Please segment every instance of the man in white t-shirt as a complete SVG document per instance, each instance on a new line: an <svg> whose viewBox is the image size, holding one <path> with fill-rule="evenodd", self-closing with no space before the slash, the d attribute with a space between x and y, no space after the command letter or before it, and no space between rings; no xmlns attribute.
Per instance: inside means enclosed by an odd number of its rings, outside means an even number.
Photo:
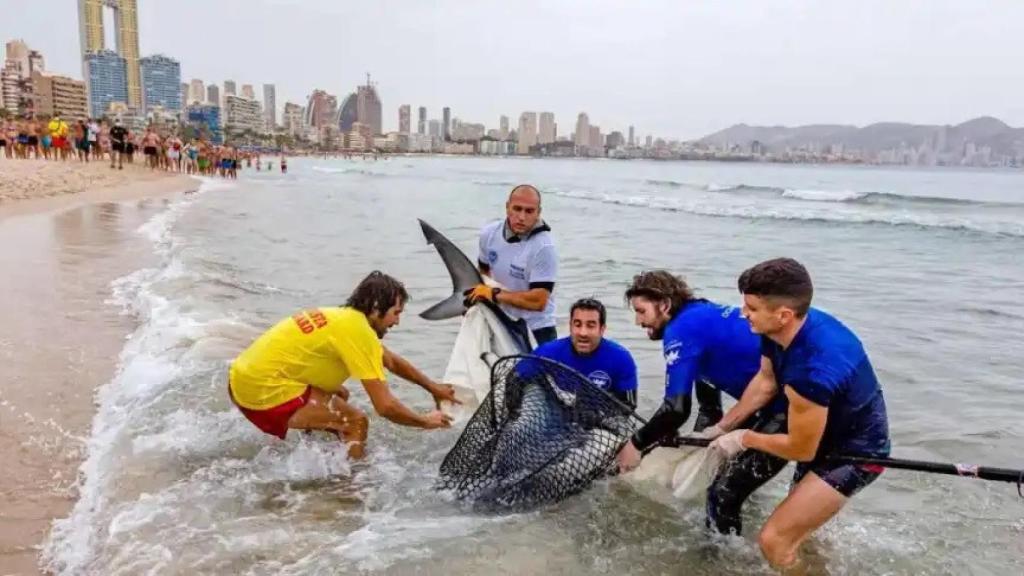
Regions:
<svg viewBox="0 0 1024 576"><path fill-rule="evenodd" d="M550 228L541 218L541 193L533 186L524 184L514 187L506 203L506 218L494 221L484 226L480 233L478 262L481 273L490 276L505 288L491 288L482 284L467 293L470 301L475 302L484 299L497 303L512 319L524 319L539 345L557 338L555 315L555 301L553 293L558 267L557 253L550 232Z"/></svg>

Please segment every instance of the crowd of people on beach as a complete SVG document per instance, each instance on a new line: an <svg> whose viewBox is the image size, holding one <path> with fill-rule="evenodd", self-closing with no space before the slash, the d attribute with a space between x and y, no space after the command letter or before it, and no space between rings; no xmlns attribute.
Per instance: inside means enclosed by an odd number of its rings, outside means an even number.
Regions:
<svg viewBox="0 0 1024 576"><path fill-rule="evenodd" d="M109 160L111 169L122 169L125 163L134 164L137 155L141 155L141 162L151 170L230 178L237 178L238 169L243 165L263 170L263 160L258 152L212 143L202 138L186 139L180 130L150 126L143 130L133 130L118 120L110 121L92 118L68 121L58 116L42 118L0 120L0 157L10 160L19 159L32 159L54 161L100 162ZM282 155L279 164L282 172L287 172L287 159ZM274 161L267 161L266 170L274 170Z"/></svg>

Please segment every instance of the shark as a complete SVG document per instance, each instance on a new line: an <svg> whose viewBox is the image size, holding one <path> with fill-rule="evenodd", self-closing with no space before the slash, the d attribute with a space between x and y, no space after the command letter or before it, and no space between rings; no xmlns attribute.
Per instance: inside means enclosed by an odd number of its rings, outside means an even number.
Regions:
<svg viewBox="0 0 1024 576"><path fill-rule="evenodd" d="M454 385L460 404L444 403L441 408L457 424L464 423L471 418L491 390L491 368L503 357L531 354L536 344L524 321L514 319L498 306L486 301L467 306L464 293L482 283L498 286L491 278L481 274L476 265L459 247L425 221L418 220L427 243L435 248L447 271L452 284L452 294L419 314L424 320L439 321L461 317L462 321L442 381ZM712 452L703 448L681 447L659 447L645 457L639 468L621 477L640 492L660 501L667 493L672 499L692 500L702 498L722 461ZM606 430L594 429L580 445L567 453L562 461L539 473L564 480L569 475L582 473L588 475L593 472L582 470L574 461L608 460L614 456L617 445ZM553 401L538 388L525 391L523 401L537 405ZM516 453L516 446L509 446L501 460L504 466L514 469L524 455ZM512 425L544 429L543 423L520 421ZM523 437L511 430L505 436L510 438ZM530 417L538 417L541 412L533 410ZM521 471L509 470L512 475ZM605 453L595 458L595 453Z"/></svg>

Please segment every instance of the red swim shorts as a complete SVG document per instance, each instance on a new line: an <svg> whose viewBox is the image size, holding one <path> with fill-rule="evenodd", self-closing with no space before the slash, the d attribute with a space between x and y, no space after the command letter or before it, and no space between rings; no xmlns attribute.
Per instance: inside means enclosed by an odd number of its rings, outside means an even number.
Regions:
<svg viewBox="0 0 1024 576"><path fill-rule="evenodd" d="M297 410L307 404L311 393L311 387L308 386L302 395L277 406L262 410L255 410L244 408L235 402L229 386L229 395L233 402L247 419L263 432L285 439L290 418Z"/></svg>

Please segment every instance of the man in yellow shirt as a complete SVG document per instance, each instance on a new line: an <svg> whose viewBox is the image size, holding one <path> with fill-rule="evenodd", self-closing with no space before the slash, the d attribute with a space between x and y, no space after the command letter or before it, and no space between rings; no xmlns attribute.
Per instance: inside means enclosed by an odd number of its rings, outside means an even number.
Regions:
<svg viewBox="0 0 1024 576"><path fill-rule="evenodd" d="M342 385L349 377L361 381L377 413L397 424L428 429L449 427L451 419L438 410L422 414L414 412L393 396L387 384L384 369L421 386L432 395L438 404L443 400L457 402L452 386L434 382L403 358L383 347L380 340L392 326L398 325L408 294L400 281L375 270L359 284L343 307L327 307L304 310L280 321L261 336L232 362L229 375L229 391L232 401L251 422L265 432L284 439L288 429L333 431L347 445L350 458L363 457L368 425L367 415L348 403L348 392Z"/></svg>

